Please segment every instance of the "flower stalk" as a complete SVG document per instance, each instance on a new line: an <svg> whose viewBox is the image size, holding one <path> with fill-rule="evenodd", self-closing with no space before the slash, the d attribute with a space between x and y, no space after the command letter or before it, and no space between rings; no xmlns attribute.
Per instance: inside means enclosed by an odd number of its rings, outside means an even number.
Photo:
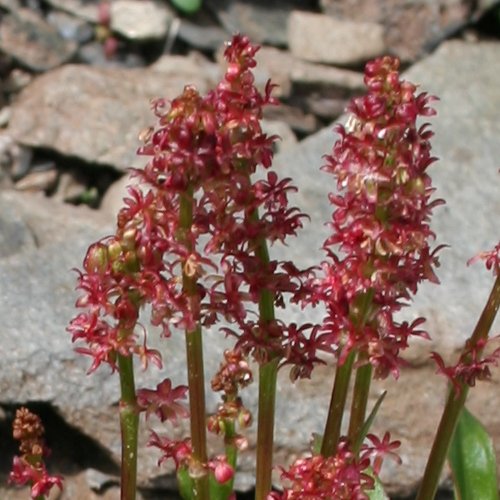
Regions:
<svg viewBox="0 0 500 500"><path fill-rule="evenodd" d="M439 424L417 496L415 500L426 500L435 497L439 484L439 480L456 426L467 397L470 386L473 385L473 380L466 381L457 376L450 385L447 401ZM480 359L493 322L500 306L500 274L498 274L481 315L470 338L466 343L461 358L464 364L472 362L470 352L474 352L475 356Z"/></svg>
<svg viewBox="0 0 500 500"><path fill-rule="evenodd" d="M353 365L355 357L355 353L351 352L342 365L337 365L334 381L331 400L324 432L321 450L322 457L330 457L335 454L338 446L341 433L341 428Z"/></svg>
<svg viewBox="0 0 500 500"><path fill-rule="evenodd" d="M203 470L207 463L206 426L205 383L204 370L202 332L201 327L198 323L194 329L185 331L188 385L189 389L190 424L192 449L192 457L198 469ZM193 217L193 189L189 187L180 199L178 239L189 252L193 251L189 236L192 229ZM196 274L188 270L188 263L184 260L182 275L183 290L192 305L191 310L199 310ZM193 493L196 500L209 500L209 489L208 474L203 473L194 479L195 484Z"/></svg>
<svg viewBox="0 0 500 500"><path fill-rule="evenodd" d="M370 389L373 370L372 365L368 364L364 364L357 369L353 391L353 398L351 406L351 410L348 433L348 436L351 443L355 443L357 442L365 422L367 405ZM362 362L365 360L361 359L357 360ZM359 355L359 358L363 357L363 355Z"/></svg>
<svg viewBox="0 0 500 500"><path fill-rule="evenodd" d="M122 449L121 454L121 500L135 500L136 496L137 476L137 455L139 416L136 397L133 364L133 360L131 356L125 356L118 354L118 363L120 378L121 395L119 412L120 416L121 438ZM131 334L124 329L121 334L126 335Z"/></svg>

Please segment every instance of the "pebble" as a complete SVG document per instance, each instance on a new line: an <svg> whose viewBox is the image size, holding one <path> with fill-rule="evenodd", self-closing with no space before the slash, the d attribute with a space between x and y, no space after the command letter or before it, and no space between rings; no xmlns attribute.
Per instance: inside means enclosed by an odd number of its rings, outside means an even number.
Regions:
<svg viewBox="0 0 500 500"><path fill-rule="evenodd" d="M117 0L112 3L110 8L111 22L110 26L113 31L131 40L140 41L165 38L168 31L168 27L171 16L164 2L144 0L140 1L136 0Z"/></svg>
<svg viewBox="0 0 500 500"><path fill-rule="evenodd" d="M359 65L376 56L383 54L386 50L383 27L377 23L355 22L335 19L325 15L299 11L294 11L290 16L288 26L288 42L291 53L297 57L308 61L347 66Z"/></svg>

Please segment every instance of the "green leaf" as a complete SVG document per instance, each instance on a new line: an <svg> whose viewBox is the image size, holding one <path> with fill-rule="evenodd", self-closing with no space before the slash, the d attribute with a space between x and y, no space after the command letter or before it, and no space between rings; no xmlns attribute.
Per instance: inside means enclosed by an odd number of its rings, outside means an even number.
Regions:
<svg viewBox="0 0 500 500"><path fill-rule="evenodd" d="M201 8L202 0L171 0L171 3L179 10L184 13L189 14L193 14Z"/></svg>
<svg viewBox="0 0 500 500"><path fill-rule="evenodd" d="M375 482L375 486L374 489L370 490L366 490L365 492L368 496L370 500L389 500L389 498L386 494L384 490L381 482L377 476L374 476L372 471L370 469L369 474L374 478Z"/></svg>
<svg viewBox="0 0 500 500"><path fill-rule="evenodd" d="M358 453L364 440L374 420L379 408L383 401L386 395L387 391L384 391L379 397L370 414L364 423L359 435L356 439L354 446L354 450Z"/></svg>
<svg viewBox="0 0 500 500"><path fill-rule="evenodd" d="M465 407L461 412L448 454L448 459L452 470L455 490L455 499L460 500L498 500L497 472L495 454L490 436L482 425Z"/></svg>

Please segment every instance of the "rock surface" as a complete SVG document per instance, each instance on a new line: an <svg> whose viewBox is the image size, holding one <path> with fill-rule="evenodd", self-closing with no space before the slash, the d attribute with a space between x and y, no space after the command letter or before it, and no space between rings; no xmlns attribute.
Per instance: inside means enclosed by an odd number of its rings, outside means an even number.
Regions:
<svg viewBox="0 0 500 500"><path fill-rule="evenodd" d="M429 350L438 350L452 358L472 329L493 280L479 265L467 269L465 262L471 256L494 245L500 233L499 177L498 170L500 124L496 112L500 105L497 77L500 72L500 47L493 43L469 44L451 41L407 72L408 79L420 83L423 90L439 95L438 116L431 121L436 133L434 150L442 160L431 168L440 196L447 199L447 207L436 210L435 227L439 243L450 243L451 249L442 251L441 286L422 287L411 315L426 315L433 341L412 347L408 355L411 367L403 370L399 383L389 380L373 384L372 404L383 389L390 389L375 424L375 432L390 430L394 438L403 440L401 467L389 463L383 477L391 494L406 495L415 490L422 472L444 396L445 381L434 376L435 367L427 361ZM88 244L112 232L114 220L107 212L67 206L42 197L0 190L0 224L10 236L0 242L0 315L3 319L0 364L0 390L2 405L35 401L51 403L65 421L108 450L116 461L119 455L119 435L117 423L118 380L104 369L85 377L90 361L75 354L65 327L73 314L75 275L69 269L80 266ZM22 130L19 116L10 125L27 144L59 148L60 152L118 166L130 165L141 114L128 106L145 100L144 80L127 73L104 72L70 66L39 77L30 90L39 99L30 101L30 94L23 95L13 113L29 110L37 117ZM331 187L327 176L318 170L335 139L330 127L278 155L275 164L301 188L295 202L312 217L297 242L284 249L272 248L305 265L316 263L323 256L318 249L326 235L324 224L331 211L325 197ZM329 365L314 372L312 380L291 385L284 370L279 380L275 459L283 464L307 449L311 433L322 431L333 370ZM493 383L480 385L471 392L470 406L489 429L500 455L498 370L494 371ZM185 383L183 338L174 336L165 345L165 371L139 374L139 383L152 387L163 373L173 374L174 384ZM156 452L142 447L139 473L141 484L171 485L168 468L156 469ZM225 342L218 332L206 332L205 355L209 375L216 371ZM49 91L50 83L66 81L61 91L72 86L84 96L74 109L67 98L63 107ZM242 456L238 488L252 487L254 428L249 434L251 444L249 453ZM72 136L92 145L83 154L74 141L70 146L59 146L66 127L73 127ZM319 310L304 315L292 309L288 316L297 321L321 319ZM118 155L98 147L101 133L121 150ZM244 395L247 405L256 408L255 386ZM112 110L104 122L95 121L91 104L102 113ZM208 408L213 411L217 399L209 391ZM56 108L66 120L52 126L51 120L56 120ZM76 110L87 109L84 125ZM117 105L127 106L127 111L116 114ZM143 427L140 440L144 444L148 435ZM173 431L179 435L186 429L182 426ZM148 90L157 91L149 78ZM494 331L500 332L500 321L496 321ZM51 140L39 139L49 132ZM112 84L113 94L105 94Z"/></svg>
<svg viewBox="0 0 500 500"><path fill-rule="evenodd" d="M343 21L350 21L380 23L384 28L384 40L394 53L404 60L415 60L435 47L450 34L455 32L469 20L472 14L472 5L478 2L470 2L466 0L435 0L431 2L424 0L411 0L403 2L396 0L353 0L346 2L335 0L321 0L321 5L325 13ZM485 5L477 5L478 11L484 11Z"/></svg>
<svg viewBox="0 0 500 500"><path fill-rule="evenodd" d="M169 11L164 3L156 1L119 0L112 3L110 8L111 24L111 29L124 36L132 40L147 40L164 38L167 34L169 22Z"/></svg>
<svg viewBox="0 0 500 500"><path fill-rule="evenodd" d="M112 165L119 169L142 165L143 161L135 155L135 149L139 144L137 137L140 131L153 122L153 116L149 108L150 99L159 97L172 98L182 91L187 82L194 84L202 93L206 90L208 82L200 73L199 68L204 62L198 59L181 58L174 56L166 56L149 69L97 68L80 65L68 65L43 75L25 88L13 106L8 131L21 144L53 150L63 155L78 158L92 164ZM85 119L80 115L85 109Z"/></svg>
<svg viewBox="0 0 500 500"><path fill-rule="evenodd" d="M75 54L77 46L74 42L67 40L60 36L56 29L49 24L35 12L28 9L20 9L15 13L10 13L3 18L0 27L0 50L18 60L25 66L35 71L45 71L56 67L69 60Z"/></svg>
<svg viewBox="0 0 500 500"><path fill-rule="evenodd" d="M365 62L369 59L381 55L387 50L383 37L383 27L376 23L356 22L344 20L340 21L329 16L299 11L294 11L290 16L288 23L288 42L291 53L297 57L308 61L342 65L355 65Z"/></svg>

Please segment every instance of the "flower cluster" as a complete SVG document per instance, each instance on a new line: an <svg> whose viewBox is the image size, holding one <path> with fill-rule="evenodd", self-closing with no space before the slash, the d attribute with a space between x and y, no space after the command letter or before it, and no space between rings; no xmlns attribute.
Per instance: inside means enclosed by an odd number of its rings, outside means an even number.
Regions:
<svg viewBox="0 0 500 500"><path fill-rule="evenodd" d="M367 436L373 443L363 445L358 455L354 452L346 439L340 439L336 455L329 457L318 455L296 460L288 470L283 470L281 477L288 484L282 493L273 493L268 496L268 500L306 500L335 499L368 500L369 496L366 491L374 488L375 483L370 470L371 466L374 473L378 474L384 458L390 456L400 463L400 459L393 451L400 446L399 441L390 442L390 437L387 433L381 441L373 435Z"/></svg>
<svg viewBox="0 0 500 500"><path fill-rule="evenodd" d="M466 343L458 361L454 366L447 366L441 356L438 353L432 352L431 357L436 363L438 367L437 372L448 378L454 389L456 397L460 394L463 386L474 387L477 380L489 380L491 376L490 366L497 366L500 358L500 348L496 348L489 354L484 357L483 353L488 343L498 340L498 336L494 337L488 337L488 330L481 332L476 331ZM483 260L487 269L492 271L496 277L497 283L500 278L500 242L492 250L482 252L468 261L468 265L478 260ZM497 290L496 295L498 297L498 284L496 287ZM498 304L498 298L495 300Z"/></svg>
<svg viewBox="0 0 500 500"><path fill-rule="evenodd" d="M488 251L482 252L474 257L468 261L468 264L471 264L478 260L484 260L487 270L492 270L495 276L500 276L500 241L492 250Z"/></svg>
<svg viewBox="0 0 500 500"><path fill-rule="evenodd" d="M500 348L495 349L491 354L483 357L483 352L486 345L491 339L482 339L472 344L468 342L457 363L452 366L446 366L441 356L437 353L433 352L431 356L438 366L437 372L447 377L453 386L456 396L461 392L461 383L473 388L477 380L487 380L491 378L490 365L497 366L500 358Z"/></svg>
<svg viewBox="0 0 500 500"><path fill-rule="evenodd" d="M396 58L384 57L368 63L365 72L367 95L353 99L348 108L351 117L347 125L336 128L340 136L323 170L335 176L338 193L332 193L329 198L334 210L330 224L333 233L323 244L330 260L323 264L324 276L318 283L312 301L324 301L329 311L322 331L328 333L330 343L336 348L341 363L353 350L361 353L361 359L372 364L378 377L385 377L390 373L398 375L401 362L400 351L407 347L410 335L427 336L418 328L423 321L419 319L412 323L394 321L394 313L416 292L419 282L425 279L438 283L434 270L438 263L436 253L439 247L432 251L428 243L434 236L429 226L431 211L443 200L429 200L434 191L427 169L433 162L429 140L433 134L426 124L417 128L417 117L433 115L434 111L428 104L434 99L424 93L416 95L416 86L400 79L398 71L399 62ZM337 250L345 255L339 258Z"/></svg>
<svg viewBox="0 0 500 500"><path fill-rule="evenodd" d="M290 262L269 259L266 242L283 242L300 228L305 215L288 204L288 194L296 190L289 179L281 179L270 169L275 138L264 134L261 124L264 106L275 104L270 82L261 94L254 85L253 69L257 50L246 37L236 35L226 49L227 71L218 86L205 96L189 85L171 102L159 98L151 103L158 124L144 131L138 154L150 157L145 167L132 171L139 183L129 187L124 207L118 213L116 233L90 246L77 285L83 293L76 303L83 310L68 326L73 340L85 344L77 350L93 358L90 372L104 363L119 371L119 356L140 358L145 368L151 363L161 367L162 355L148 346L145 326L140 323L141 311L147 306L150 310L151 324L160 329L166 339L179 330L189 334L203 327L211 327L223 320L232 327L220 330L237 336L234 356L252 356L260 363L278 357L285 363L296 365L295 376L308 376L316 359L315 347L308 344L308 326L289 325L272 317L255 319L254 311L261 306L262 297L268 298L271 305L283 306L285 294L294 300L304 294L303 285L311 270L300 271ZM172 422L188 415L181 402L187 390L182 387L173 388L167 378L155 388L137 391L137 409ZM194 478L197 469L214 471L218 477L227 477L227 468L219 459L216 464L193 459L197 444L186 441L176 442L153 434L151 443L162 451L164 459L173 458L177 466L187 466ZM241 424L248 425L251 417L239 399L227 396L218 414L209 423L213 431L222 432L224 423L236 416ZM266 170L256 181L251 178L260 167ZM234 443L243 447L243 440L236 434Z"/></svg>
<svg viewBox="0 0 500 500"><path fill-rule="evenodd" d="M31 498L38 498L49 493L53 486L57 486L62 491L62 480L60 476L53 475L49 475L45 467L43 459L50 452L43 442L44 427L39 417L31 412L26 408L21 408L16 411L16 416L13 425L13 438L21 442L19 448L21 455L14 457L13 461L12 470L9 476L9 482L21 486L27 484L31 484Z"/></svg>
<svg viewBox="0 0 500 500"><path fill-rule="evenodd" d="M213 392L223 392L222 397L222 403L219 405L215 414L209 417L207 425L208 430L216 434L225 433L226 444L233 444L240 450L247 448L248 444L246 438L234 432L234 423L237 422L241 428L246 428L250 426L252 422L252 416L249 410L244 406L242 401L238 394L241 389L249 385L253 380L253 375L248 363L244 358L241 352L226 350L224 354L224 360L221 364L218 371L212 379L211 384Z"/></svg>
<svg viewBox="0 0 500 500"><path fill-rule="evenodd" d="M262 108L275 102L271 95L272 85L268 84L264 96L254 87L251 70L255 65L254 55L258 48L251 45L246 37L236 36L226 50L228 69L224 79L214 91L203 97L192 87L186 87L181 95L169 103L160 98L152 103L160 126L148 132L138 153L152 157L144 169L133 171L141 185L129 187L129 194L119 215L116 234L90 246L84 262L84 272L79 274L79 288L84 292L76 305L86 310L72 321L69 328L74 340L87 343L78 351L93 357L92 372L104 361L116 370L116 353L140 356L145 366L150 362L161 366L161 355L147 346L144 329L136 327L140 309L146 304L151 304L153 325L160 326L165 337L171 336L172 327L192 331L198 323L209 327L222 318L238 324L239 348L263 361L276 354L292 358L292 347L284 348L281 341L287 337L287 326L278 321L264 325L247 318L248 304L257 303L263 291L272 294L277 305L283 304L284 293L299 294L304 273L290 263L272 260L265 262L257 249L262 241L283 241L300 227L303 214L288 205L288 193L295 190L288 179L280 180L274 171L269 171L266 178L252 183L250 177L260 165L270 168L274 137L267 136L261 129ZM188 290L181 280L184 274L196 283ZM273 339L278 335L277 342L269 347L265 339ZM305 358L302 353L293 359Z"/></svg>

